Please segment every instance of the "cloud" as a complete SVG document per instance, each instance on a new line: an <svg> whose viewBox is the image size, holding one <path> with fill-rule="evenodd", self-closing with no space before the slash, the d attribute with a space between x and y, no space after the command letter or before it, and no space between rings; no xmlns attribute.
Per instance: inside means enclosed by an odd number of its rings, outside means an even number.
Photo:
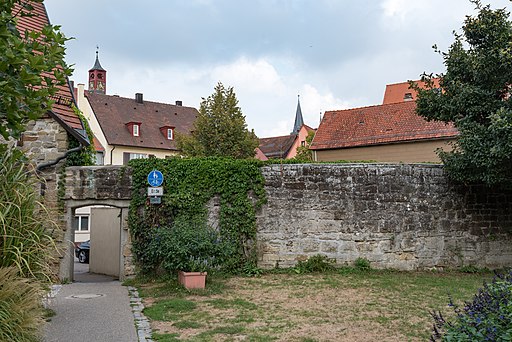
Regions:
<svg viewBox="0 0 512 342"><path fill-rule="evenodd" d="M242 57L230 64L220 65L214 68L211 74L211 78L221 82L226 86L232 86L236 89L244 89L244 92L262 93L269 92L283 94L284 90L284 86L281 79L276 70L270 62L262 58L255 60L250 60L246 57Z"/></svg>

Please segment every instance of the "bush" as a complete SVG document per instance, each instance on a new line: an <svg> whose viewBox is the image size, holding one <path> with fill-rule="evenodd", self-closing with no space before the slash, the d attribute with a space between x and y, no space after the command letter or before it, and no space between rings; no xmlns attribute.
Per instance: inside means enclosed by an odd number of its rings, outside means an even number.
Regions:
<svg viewBox="0 0 512 342"><path fill-rule="evenodd" d="M442 316L441 312L433 312L431 313L435 321L431 341L512 341L512 270L507 273L503 274L496 274L492 282L483 286L474 297L473 302L466 302L462 309L458 306L450 299L449 305L453 308L456 315L452 320L447 320Z"/></svg>
<svg viewBox="0 0 512 342"><path fill-rule="evenodd" d="M334 260L327 257L328 256L318 254L309 258L305 261L299 261L294 269L298 273L306 273L323 272L330 271L334 269Z"/></svg>
<svg viewBox="0 0 512 342"><path fill-rule="evenodd" d="M163 269L171 273L177 270L192 272L202 272L220 269L229 253L229 245L222 241L218 232L210 227L204 222L197 220L178 220L171 228L165 227L158 229L159 236L153 240L154 246L161 254Z"/></svg>
<svg viewBox="0 0 512 342"><path fill-rule="evenodd" d="M44 323L44 310L41 304L41 291L36 285L31 283L26 279L21 278L17 275L18 271L15 267L8 268L0 268L0 341L20 342L31 341L39 341L40 333L39 327Z"/></svg>
<svg viewBox="0 0 512 342"><path fill-rule="evenodd" d="M0 229L3 237L0 241L0 267L16 267L20 275L27 277L35 277L41 279L51 279L50 258L51 250L54 245L53 240L47 231L54 225L43 205L38 201L35 190L38 186L36 176L27 169L27 165L22 154L18 151L6 148L5 145L0 145Z"/></svg>

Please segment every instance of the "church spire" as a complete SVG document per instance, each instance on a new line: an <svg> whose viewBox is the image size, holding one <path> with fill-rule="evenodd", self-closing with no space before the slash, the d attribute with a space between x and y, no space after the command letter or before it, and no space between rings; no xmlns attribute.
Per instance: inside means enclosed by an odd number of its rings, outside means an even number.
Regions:
<svg viewBox="0 0 512 342"><path fill-rule="evenodd" d="M99 48L97 45L96 54L96 58L94 66L89 70L89 92L104 94L106 93L106 71L100 64L98 55L99 53Z"/></svg>
<svg viewBox="0 0 512 342"><path fill-rule="evenodd" d="M293 130L291 133L292 134L298 134L301 128L304 124L301 108L300 103L300 95L298 95L298 100L295 119Z"/></svg>

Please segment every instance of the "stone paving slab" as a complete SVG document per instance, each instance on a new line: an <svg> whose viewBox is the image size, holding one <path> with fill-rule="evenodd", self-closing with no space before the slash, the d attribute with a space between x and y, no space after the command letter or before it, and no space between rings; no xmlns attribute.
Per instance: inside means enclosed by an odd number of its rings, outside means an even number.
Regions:
<svg viewBox="0 0 512 342"><path fill-rule="evenodd" d="M150 324L143 313L144 306L136 288L122 286L120 282L108 276L88 273L89 268L87 264L81 264L75 261L74 284L54 285L51 290L46 301L47 307L54 310L56 314L45 327L44 342L61 342L65 341L80 342L96 341L101 342L152 342Z"/></svg>

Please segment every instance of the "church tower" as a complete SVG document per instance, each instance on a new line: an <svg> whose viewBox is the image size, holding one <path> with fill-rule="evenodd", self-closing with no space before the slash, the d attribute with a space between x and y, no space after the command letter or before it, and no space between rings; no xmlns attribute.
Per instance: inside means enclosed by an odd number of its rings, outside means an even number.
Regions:
<svg viewBox="0 0 512 342"><path fill-rule="evenodd" d="M89 70L89 74L88 91L94 93L102 94L106 94L106 76L107 70L103 69L99 61L98 50L96 50L96 58L94 66Z"/></svg>
<svg viewBox="0 0 512 342"><path fill-rule="evenodd" d="M304 124L300 103L300 95L298 95L298 102L297 106L295 119L293 131L292 130L291 134L298 134L301 128Z"/></svg>

